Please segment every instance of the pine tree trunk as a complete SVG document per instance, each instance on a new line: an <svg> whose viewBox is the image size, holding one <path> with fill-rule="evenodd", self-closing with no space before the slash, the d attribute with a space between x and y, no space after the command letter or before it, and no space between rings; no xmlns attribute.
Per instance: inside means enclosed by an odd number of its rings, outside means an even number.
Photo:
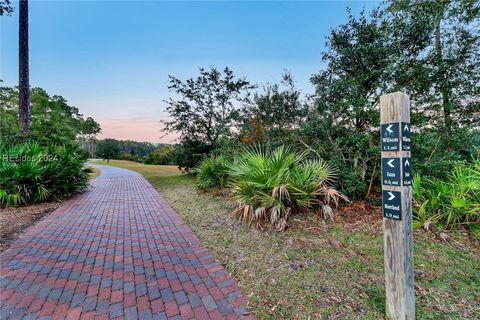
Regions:
<svg viewBox="0 0 480 320"><path fill-rule="evenodd" d="M21 130L23 135L28 135L30 128L30 98L29 75L29 60L28 27L28 0L20 0L19 3L19 117Z"/></svg>
<svg viewBox="0 0 480 320"><path fill-rule="evenodd" d="M441 39L441 25L442 13L438 13L436 21L435 30L435 47L437 67L439 68L441 81L440 85L440 89L442 97L442 105L444 118L445 134L449 134L452 124L451 111L450 98L450 94L446 72L445 67L443 61L443 57Z"/></svg>

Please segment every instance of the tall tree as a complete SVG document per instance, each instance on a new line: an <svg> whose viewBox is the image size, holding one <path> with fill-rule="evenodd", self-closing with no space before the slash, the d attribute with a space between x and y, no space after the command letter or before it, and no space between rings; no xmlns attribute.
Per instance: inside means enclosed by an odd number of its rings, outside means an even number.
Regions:
<svg viewBox="0 0 480 320"><path fill-rule="evenodd" d="M375 11L368 17L363 11L357 19L349 10L349 19L347 23L332 29L326 44L328 50L323 53L323 60L328 66L310 79L316 88L316 106L320 113L330 124L349 129L362 133L376 125L379 118L379 98L382 93L388 90L386 78L386 71L391 62L390 53L390 46L382 27L381 16Z"/></svg>
<svg viewBox="0 0 480 320"><path fill-rule="evenodd" d="M29 35L28 28L29 30L28 13L28 0L20 0L19 3L19 115L21 131L25 136L28 135L30 128L30 98L29 75Z"/></svg>
<svg viewBox="0 0 480 320"><path fill-rule="evenodd" d="M372 179L377 175L378 157L378 145L379 99L380 95L391 90L388 71L392 62L390 41L385 33L381 14L376 10L369 14L363 12L356 18L349 9L348 22L331 30L326 43L327 50L321 55L327 66L317 74L312 76L311 81L315 86L315 102L316 112L310 112L302 128L303 133L307 138L308 145L319 151L321 156L333 162L344 173L339 181L341 190L354 198L363 196L369 191Z"/></svg>
<svg viewBox="0 0 480 320"><path fill-rule="evenodd" d="M112 159L118 158L121 151L120 144L118 140L112 139L106 139L101 141L102 142L98 144L96 155L100 157L108 162Z"/></svg>
<svg viewBox="0 0 480 320"><path fill-rule="evenodd" d="M288 72L282 73L282 80L280 84L273 84L265 86L263 92L255 94L254 99L254 105L247 110L249 115L256 118L264 126L268 129L277 128L296 128L304 115L305 117L305 106L301 98L301 93L295 86L293 76Z"/></svg>
<svg viewBox="0 0 480 320"><path fill-rule="evenodd" d="M269 84L263 87L263 92L255 93L253 100L253 104L248 104L243 113L244 122L241 132L241 141L244 143L251 143L266 139L274 144L285 144L287 136L294 134L294 130L300 127L308 111L308 109L300 91L295 87L294 78L289 72L285 71L282 75L281 83Z"/></svg>
<svg viewBox="0 0 480 320"><path fill-rule="evenodd" d="M397 65L396 80L398 85L408 91L426 114L425 124L443 125L444 136L448 138L452 129L461 126L467 126L478 120L480 113L480 2L472 0L427 0L423 1L403 0L392 0L387 2L387 19L390 25L390 33L394 39L395 49L399 56L401 62Z"/></svg>
<svg viewBox="0 0 480 320"><path fill-rule="evenodd" d="M165 126L164 131L180 133L182 140L197 141L214 147L222 137L228 137L239 118L240 105L248 95L248 90L254 88L245 78L236 78L232 70L227 67L222 72L214 68L207 70L200 68L200 75L196 78L191 78L184 82L170 75L170 84L169 89L173 91L178 95L177 99L170 98L167 102L167 111L170 116L171 121L162 121Z"/></svg>
<svg viewBox="0 0 480 320"><path fill-rule="evenodd" d="M101 131L100 123L99 125L92 117L87 117L86 119L80 118L79 125L80 130L77 137L79 141L82 148L88 152L91 157L95 157L96 141L96 137Z"/></svg>
<svg viewBox="0 0 480 320"><path fill-rule="evenodd" d="M13 9L11 5L11 1L9 0L1 0L0 3L0 16L4 15L5 14L10 15L13 11Z"/></svg>

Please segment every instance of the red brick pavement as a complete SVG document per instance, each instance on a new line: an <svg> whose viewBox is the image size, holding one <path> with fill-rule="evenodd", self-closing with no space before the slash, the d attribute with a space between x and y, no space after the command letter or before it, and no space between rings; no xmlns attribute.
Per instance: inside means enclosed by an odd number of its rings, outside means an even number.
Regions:
<svg viewBox="0 0 480 320"><path fill-rule="evenodd" d="M0 257L0 319L222 319L253 318L247 314L246 299L235 280L226 274L223 268L192 232L142 176L131 176L104 178L100 177L92 181L92 189L66 202L52 214L30 229L5 252Z"/></svg>

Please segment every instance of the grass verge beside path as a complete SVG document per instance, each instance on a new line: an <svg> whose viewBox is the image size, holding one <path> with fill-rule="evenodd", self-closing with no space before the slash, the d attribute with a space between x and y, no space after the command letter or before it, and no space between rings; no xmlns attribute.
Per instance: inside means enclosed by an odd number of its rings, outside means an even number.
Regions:
<svg viewBox="0 0 480 320"><path fill-rule="evenodd" d="M245 226L240 226L228 215L231 210L220 196L214 197L212 193L200 193L195 190L193 176L181 174L171 166L150 166L124 161L111 161L110 165L137 171L146 177L213 253L239 281L242 288L248 296L252 310L258 317L273 319L382 319L385 312L384 300L383 249L382 221L378 210L369 211L356 210L353 222L341 219L324 227L316 216L294 216L289 222L289 227L282 234L270 229L252 230ZM432 241L432 233L415 232L414 247L417 319L480 319L480 273L479 242L459 232L450 232L448 241ZM95 161L101 165L107 162Z"/></svg>

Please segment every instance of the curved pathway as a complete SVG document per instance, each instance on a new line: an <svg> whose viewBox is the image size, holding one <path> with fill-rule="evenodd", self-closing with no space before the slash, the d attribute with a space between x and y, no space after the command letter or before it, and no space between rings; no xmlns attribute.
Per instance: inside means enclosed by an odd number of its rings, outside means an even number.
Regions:
<svg viewBox="0 0 480 320"><path fill-rule="evenodd" d="M234 279L230 277L175 212L142 176L132 171L113 167L94 165L101 170L100 176L92 180L92 188L62 204L56 211L30 229L5 252L0 257L0 319L198 319L249 318L246 307L247 300Z"/></svg>

